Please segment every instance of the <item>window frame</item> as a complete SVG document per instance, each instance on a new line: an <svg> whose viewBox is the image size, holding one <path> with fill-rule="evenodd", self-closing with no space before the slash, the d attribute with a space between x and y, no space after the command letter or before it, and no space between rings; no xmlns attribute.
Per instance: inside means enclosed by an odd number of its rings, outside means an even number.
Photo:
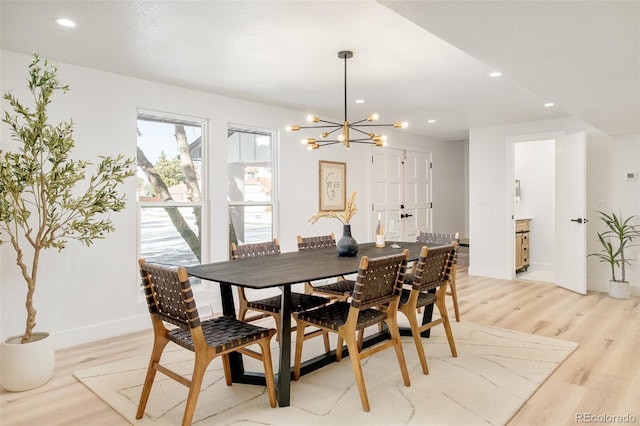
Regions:
<svg viewBox="0 0 640 426"><path fill-rule="evenodd" d="M161 201L140 201L136 193L136 220L137 238L136 251L139 259L141 255L141 247L142 231L141 222L143 208L150 208L177 207L181 208L200 207L200 263L208 263L209 255L209 245L205 243L209 230L209 193L208 180L210 164L208 156L209 134L209 121L204 118L157 111L139 108L136 117L136 127L139 120L154 121L171 124L181 124L189 126L199 126L201 130L200 189L201 201L171 201L167 202ZM209 288L209 284L199 284L199 280L191 280L195 290L200 287ZM136 147L139 145L136 140Z"/></svg>
<svg viewBox="0 0 640 426"><path fill-rule="evenodd" d="M248 201L230 201L228 191L225 195L227 199L227 223L229 224L231 220L229 213L233 206L240 206L245 207L270 205L272 210L272 218L271 229L273 238L279 238L279 136L279 131L275 129L271 129L233 123L228 123L227 128L227 156L226 163L228 168L229 163L228 159L229 153L229 132L232 131L254 134L267 135L271 137L271 174L272 178L271 189L271 199L270 203L259 201L254 202ZM227 169L227 184L229 181L229 172ZM227 236L229 243L231 235L228 232Z"/></svg>

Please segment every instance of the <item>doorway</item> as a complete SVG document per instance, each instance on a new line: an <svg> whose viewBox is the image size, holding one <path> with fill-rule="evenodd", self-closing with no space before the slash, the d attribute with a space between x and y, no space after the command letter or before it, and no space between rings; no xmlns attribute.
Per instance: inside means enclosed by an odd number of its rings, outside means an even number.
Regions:
<svg viewBox="0 0 640 426"><path fill-rule="evenodd" d="M555 140L551 139L518 142L514 144L514 174L515 182L514 205L513 209L516 223L527 223L529 231L527 235L527 267L516 270L516 279L547 282L555 283L555 148ZM516 244L516 252L523 249ZM516 241L520 235L516 233Z"/></svg>
<svg viewBox="0 0 640 426"><path fill-rule="evenodd" d="M555 277L554 282L559 286L581 294L586 294L586 135L583 131L571 134L547 135L540 137L519 137L507 139L507 147L510 151L512 163L509 183L514 189L515 175L515 152L517 143L547 140L554 140L554 157L537 163L542 173L554 174L554 198L553 207L546 210L554 212L553 229L544 240L554 245L545 250L549 253L553 253L552 262ZM508 265L513 280L516 276L515 267L515 235L516 221L512 219L508 225L512 241L512 248ZM515 189L511 198L511 218L515 219ZM520 196L520 203L524 196L524 188L521 181ZM536 228L532 226L530 237L534 241ZM537 254L531 250L530 257L533 261ZM536 218L532 216L530 221L532 225L536 225ZM550 162L554 162L554 167L550 167Z"/></svg>

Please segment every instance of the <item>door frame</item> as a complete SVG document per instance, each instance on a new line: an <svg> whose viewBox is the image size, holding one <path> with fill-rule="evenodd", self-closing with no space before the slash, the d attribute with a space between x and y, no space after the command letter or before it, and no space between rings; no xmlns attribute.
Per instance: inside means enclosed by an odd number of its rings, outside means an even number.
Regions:
<svg viewBox="0 0 640 426"><path fill-rule="evenodd" d="M406 186L405 165L407 158L407 152L411 152L415 153L428 155L430 164L433 162L433 152L428 150L421 150L414 147L386 147L382 148L373 148L371 152L371 159L369 175L371 176L369 188L371 196L371 206L370 211L371 215L371 219L370 223L375 224L369 227L373 233L377 219L374 203L375 182L375 176L374 160L375 150L383 151L394 151L402 154L401 175L401 199L399 205L405 205ZM428 170L429 178L429 187L428 196L430 205L432 206L433 202L433 171L430 165ZM430 207L427 220L429 224L429 229L433 230L433 207ZM400 221L400 239L405 234L406 230L404 225L404 221ZM385 227L388 223L388 215L385 215ZM399 213L406 213L404 209L399 209ZM375 235L372 234L372 238L375 239Z"/></svg>
<svg viewBox="0 0 640 426"><path fill-rule="evenodd" d="M515 174L515 144L523 142L533 142L541 140L555 140L568 134L568 131L550 132L510 136L506 138L505 148L507 165L505 169L505 191L506 195L505 210L505 230L505 247L508 247L507 254L505 258L505 271L508 271L507 278L513 280L516 278L515 263L515 196L514 188Z"/></svg>

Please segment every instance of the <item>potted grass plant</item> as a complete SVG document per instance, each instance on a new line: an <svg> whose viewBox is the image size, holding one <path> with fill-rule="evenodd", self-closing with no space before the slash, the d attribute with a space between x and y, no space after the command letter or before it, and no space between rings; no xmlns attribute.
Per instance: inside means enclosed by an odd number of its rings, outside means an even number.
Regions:
<svg viewBox="0 0 640 426"><path fill-rule="evenodd" d="M606 230L597 234L602 250L598 253L593 253L588 255L599 258L600 262L609 263L611 270L611 278L609 282L609 293L610 297L621 299L628 299L630 296L630 283L626 279L626 272L625 267L630 264L633 259L626 258L625 249L638 245L633 243L634 239L640 237L640 225L631 223L638 216L634 215L624 218L621 212L617 215L614 213L606 213L598 210L600 220L605 224Z"/></svg>
<svg viewBox="0 0 640 426"><path fill-rule="evenodd" d="M117 188L128 177L134 175L133 160L119 155L115 157L102 156L96 165L88 161L71 159L71 153L75 144L72 131L73 121L50 124L47 110L55 93L68 91L68 86L61 84L57 77L57 66L41 59L36 52L29 66L27 83L33 105L22 103L10 92L3 93L3 100L8 104L1 121L9 127L12 141L2 141L0 145L0 245L8 244L14 251L16 262L26 286L26 322L23 334L3 339L0 371L3 388L10 391L20 391L34 388L48 381L53 373L55 358L49 332L34 331L36 324L36 310L34 306L34 295L39 278L39 260L45 250L52 249L63 250L69 240L76 240L87 246L115 230L108 214L122 210L125 206L124 196L118 193ZM18 283L2 279L2 286L14 286ZM94 167L93 175L85 177Z"/></svg>

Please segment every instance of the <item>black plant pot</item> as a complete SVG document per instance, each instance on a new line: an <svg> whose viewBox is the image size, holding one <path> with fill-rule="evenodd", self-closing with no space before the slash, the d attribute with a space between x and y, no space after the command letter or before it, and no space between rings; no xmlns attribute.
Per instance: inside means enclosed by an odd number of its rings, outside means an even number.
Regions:
<svg viewBox="0 0 640 426"><path fill-rule="evenodd" d="M345 224L343 227L343 235L341 239L337 242L337 248L338 256L342 256L351 257L356 256L358 249L358 244L356 240L351 236L351 228L349 224Z"/></svg>

